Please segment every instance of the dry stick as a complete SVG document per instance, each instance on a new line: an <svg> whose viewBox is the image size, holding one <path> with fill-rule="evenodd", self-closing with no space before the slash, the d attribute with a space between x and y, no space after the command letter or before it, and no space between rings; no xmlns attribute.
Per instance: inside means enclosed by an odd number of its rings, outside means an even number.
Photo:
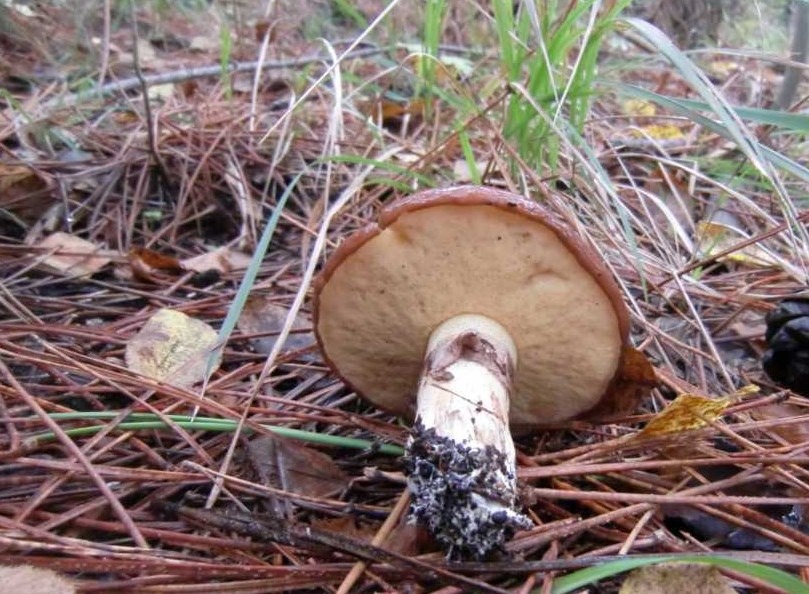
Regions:
<svg viewBox="0 0 809 594"><path fill-rule="evenodd" d="M400 0L392 0L360 34L356 37L342 54L338 57L332 63L295 101L278 119L265 133L260 140L258 144L263 144L270 135L281 126L312 93L334 72L351 53L370 33L398 4Z"/></svg>
<svg viewBox="0 0 809 594"><path fill-rule="evenodd" d="M759 455L747 455L743 456L729 456L725 458L708 458L692 460L643 460L619 462L599 463L571 464L564 463L557 466L522 468L518 470L518 477L522 479L533 479L564 476L592 474L604 474L629 470L657 470L665 468L678 468L682 466L694 466L692 467L756 464L767 466L778 464L800 464L809 465L809 457L804 456L782 455L773 456Z"/></svg>
<svg viewBox="0 0 809 594"><path fill-rule="evenodd" d="M102 87L109 65L111 38L111 0L104 0L102 11L103 13L103 28L101 54L101 62L99 70L98 88Z"/></svg>
<svg viewBox="0 0 809 594"><path fill-rule="evenodd" d="M265 70L275 70L287 68L295 68L324 61L327 57L319 54L295 59L261 62L257 61L239 62L232 63L225 66L217 65L189 68L185 68L170 72L139 77L135 76L106 84L102 86L62 97L57 97L42 104L44 110L72 107L84 101L105 97L117 93L130 91L147 86L153 86L176 83L198 78L204 78L221 75L223 71L228 73L251 72L258 69ZM386 53L392 49L373 47L346 52L341 56L343 60L363 58Z"/></svg>
<svg viewBox="0 0 809 594"><path fill-rule="evenodd" d="M98 474L91 463L80 449L63 431L59 424L49 416L36 400L17 380L4 363L0 359L0 372L5 377L9 384L25 402L41 419L81 464L92 479L100 491L107 499L112 510L127 528L130 535L134 541L139 547L148 549L149 545L138 529L134 522L107 484Z"/></svg>
<svg viewBox="0 0 809 594"><path fill-rule="evenodd" d="M232 532L267 542L275 542L305 549L315 549L324 548L328 551L339 551L375 563L387 563L398 569L405 568L410 571L416 571L419 576L451 583L462 584L473 591L507 594L508 591L462 575L455 573L450 566L435 565L417 558L413 558L372 545L363 543L334 532L288 522L275 517L256 517L252 515L240 513L223 514L161 501L155 501L154 506L165 513L175 514L190 523Z"/></svg>
<svg viewBox="0 0 809 594"><path fill-rule="evenodd" d="M809 497L770 497L748 496L703 495L663 494L615 492L590 492L568 491L560 489L534 488L530 492L538 498L565 500L573 500L670 504L729 504L752 505L809 505Z"/></svg>
<svg viewBox="0 0 809 594"><path fill-rule="evenodd" d="M629 553L637 539L641 531L653 517L656 511L653 509L645 512L642 517L638 520L619 550L619 554L623 555Z"/></svg>
<svg viewBox="0 0 809 594"><path fill-rule="evenodd" d="M795 10L792 41L790 51L790 59L793 63L789 64L775 102L776 107L782 110L787 110L792 102L806 67L809 56L809 2L804 1L795 3Z"/></svg>
<svg viewBox="0 0 809 594"><path fill-rule="evenodd" d="M146 119L147 133L149 148L151 154L158 167L158 171L167 187L170 183L170 177L166 166L158 150L156 136L156 123L152 114L148 91L148 87L143 75L140 63L140 59L138 46L139 42L139 37L135 7L135 2L130 2L130 13L132 21L133 53L133 64L136 76L140 84L144 109L144 115Z"/></svg>
<svg viewBox="0 0 809 594"><path fill-rule="evenodd" d="M371 541L371 545L376 546L381 546L389 535L403 513L410 501L410 492L406 488L402 493L399 499L381 527ZM348 594L351 589L367 567L367 561L358 561L352 568L337 590L336 594Z"/></svg>

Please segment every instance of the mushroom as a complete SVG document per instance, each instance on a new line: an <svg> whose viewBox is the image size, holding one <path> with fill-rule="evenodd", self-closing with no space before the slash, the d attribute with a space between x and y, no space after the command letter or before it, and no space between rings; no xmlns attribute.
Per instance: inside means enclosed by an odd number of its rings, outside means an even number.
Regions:
<svg viewBox="0 0 809 594"><path fill-rule="evenodd" d="M501 546L516 530L529 528L533 523L517 510L516 454L509 426L521 431L582 416L602 403L619 374L628 334L628 315L617 284L595 253L566 223L531 200L510 193L481 186L424 191L391 203L380 212L377 222L351 235L335 251L314 283L315 331L326 361L355 391L381 409L416 420L405 453L405 468L413 498L411 514L426 526L451 557L482 557Z"/></svg>

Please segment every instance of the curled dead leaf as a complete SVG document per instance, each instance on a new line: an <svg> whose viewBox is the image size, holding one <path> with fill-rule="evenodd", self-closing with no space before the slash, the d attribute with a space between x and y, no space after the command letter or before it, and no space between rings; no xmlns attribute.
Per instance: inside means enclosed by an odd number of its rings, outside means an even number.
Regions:
<svg viewBox="0 0 809 594"><path fill-rule="evenodd" d="M23 594L73 594L77 591L75 585L67 578L47 569L38 568L27 565L18 565L16 566L0 566L0 589L4 592L19 592Z"/></svg>
<svg viewBox="0 0 809 594"><path fill-rule="evenodd" d="M718 420L732 401L730 397L718 398L710 398L693 394L681 394L662 411L653 418L637 435L637 437L645 438L703 428Z"/></svg>
<svg viewBox="0 0 809 594"><path fill-rule="evenodd" d="M251 261L251 256L242 252L232 249L226 246L222 246L206 253L182 260L180 263L185 270L189 270L200 273L204 273L213 270L222 274L246 269Z"/></svg>
<svg viewBox="0 0 809 594"><path fill-rule="evenodd" d="M161 273L180 274L183 270L182 265L176 258L164 255L146 248L134 248L129 251L128 256L129 263L133 274L138 279L150 282L155 282L159 277Z"/></svg>
<svg viewBox="0 0 809 594"><path fill-rule="evenodd" d="M289 312L287 308L271 301L268 295L252 295L247 301L236 325L242 333L250 335L265 335L250 339L250 343L257 352L267 354L271 352L284 325ZM300 350L311 346L316 342L312 330L312 323L307 314L299 312L292 326L292 330L284 345L285 351Z"/></svg>
<svg viewBox="0 0 809 594"><path fill-rule="evenodd" d="M632 347L624 347L621 367L613 381L608 394L596 408L587 414L588 417L601 417L628 414L635 410L643 398L647 397L653 388L657 386L658 380L653 367L644 353Z"/></svg>
<svg viewBox="0 0 809 594"><path fill-rule="evenodd" d="M63 232L56 232L41 240L36 246L47 251L40 262L40 267L46 269L47 271L71 277L85 277L93 275L110 262L110 258L99 254L99 248L91 242Z"/></svg>
<svg viewBox="0 0 809 594"><path fill-rule="evenodd" d="M128 368L142 375L180 387L188 387L204 379L211 355L217 343L217 332L207 324L177 311L162 308L156 312L126 345L125 357ZM221 355L211 365L211 372L219 367Z"/></svg>
<svg viewBox="0 0 809 594"><path fill-rule="evenodd" d="M730 586L728 582L717 568L711 565L696 563L662 563L640 568L630 573L622 585L618 594L736 594L736 590Z"/></svg>
<svg viewBox="0 0 809 594"><path fill-rule="evenodd" d="M266 435L251 440L248 445L248 457L262 484L281 490L310 497L333 497L348 487L349 478L327 454L295 442L277 437ZM285 509L286 500L272 498L272 506L276 514L288 516L291 510Z"/></svg>
<svg viewBox="0 0 809 594"><path fill-rule="evenodd" d="M49 183L32 169L24 165L8 165L0 163L0 207L27 223L31 223L41 217L55 201Z"/></svg>

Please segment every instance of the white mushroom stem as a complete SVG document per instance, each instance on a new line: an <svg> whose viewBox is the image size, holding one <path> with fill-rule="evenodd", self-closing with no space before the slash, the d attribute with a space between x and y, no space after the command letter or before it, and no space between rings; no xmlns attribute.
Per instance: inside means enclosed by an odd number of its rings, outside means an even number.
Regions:
<svg viewBox="0 0 809 594"><path fill-rule="evenodd" d="M451 318L436 328L429 340L417 397L417 417L426 428L434 427L437 434L474 448L483 448L492 446L506 457L508 469L513 476L515 469L515 453L509 427L511 380L517 361L517 350L507 330L494 320L480 315L465 314Z"/></svg>
<svg viewBox="0 0 809 594"><path fill-rule="evenodd" d="M514 510L517 498L515 452L509 428L509 410L512 378L517 361L517 350L507 330L497 322L484 316L465 314L449 319L436 328L430 337L418 391L416 427L408 448L409 483L414 495L413 512L450 551L450 555L462 556L468 554L481 557L499 546L517 529L530 526L529 520Z"/></svg>

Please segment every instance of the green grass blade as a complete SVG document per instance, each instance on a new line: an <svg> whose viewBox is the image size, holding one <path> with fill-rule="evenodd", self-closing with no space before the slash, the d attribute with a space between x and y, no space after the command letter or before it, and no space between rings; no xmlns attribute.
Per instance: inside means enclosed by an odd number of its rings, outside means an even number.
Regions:
<svg viewBox="0 0 809 594"><path fill-rule="evenodd" d="M285 427L261 424L263 428L277 435L313 444L364 450L374 450L386 455L401 456L404 452L403 448L394 444L381 444L368 440L332 435ZM221 432L233 432L238 425L238 421L211 417L193 417L186 415L165 415L165 417L183 428L191 430ZM150 413L131 413L115 427L120 430L129 431L153 429L164 429L169 427L160 416ZM56 420L104 420L116 418L121 412L107 411L103 412L88 412L54 413L49 416ZM104 429L105 425L94 425L63 430L70 437L93 435ZM55 440L53 432L43 432L26 439L26 445L34 446Z"/></svg>
<svg viewBox="0 0 809 594"><path fill-rule="evenodd" d="M386 171L418 181L422 186L428 188L433 187L437 184L434 179L419 173L405 166L357 155L333 155L317 160L320 161L330 161L338 163L343 163L365 165L369 165L379 170Z"/></svg>
<svg viewBox="0 0 809 594"><path fill-rule="evenodd" d="M793 132L805 133L809 133L809 115L761 108L753 108L742 106L731 106L731 108L740 118L760 124L769 125ZM706 111L710 111L710 106L706 103L688 99L676 98L681 104L693 110Z"/></svg>
<svg viewBox="0 0 809 594"><path fill-rule="evenodd" d="M233 301L229 307L225 318L219 331L217 339L217 346L211 353L207 362L205 381L202 392L204 395L204 389L211 374L215 363L219 358L230 336L235 328L248 297L255 283L262 262L267 252L279 220L288 199L304 172L302 170L291 182L279 199L256 247Z"/></svg>
<svg viewBox="0 0 809 594"><path fill-rule="evenodd" d="M685 116L690 120L732 141L732 139L726 127L691 108L683 100L664 96L633 85L616 85L617 89L632 97L653 102L675 113ZM772 149L756 142L757 148L766 159L776 166L806 182L809 182L809 169L799 163Z"/></svg>
<svg viewBox="0 0 809 594"><path fill-rule="evenodd" d="M661 555L659 556L645 556L641 558L628 557L624 560L609 562L580 570L554 580L552 594L565 594L592 585L601 580L641 567L666 562L703 563L729 570L758 579L792 594L809 594L809 586L794 576L778 569L759 564L717 556L675 555Z"/></svg>
<svg viewBox="0 0 809 594"><path fill-rule="evenodd" d="M767 179L773 179L771 169L759 150L759 145L705 74L659 29L647 22L633 17L627 17L621 20L634 29L668 59L695 92L699 94L717 116L726 130L726 134L734 141L753 164Z"/></svg>

